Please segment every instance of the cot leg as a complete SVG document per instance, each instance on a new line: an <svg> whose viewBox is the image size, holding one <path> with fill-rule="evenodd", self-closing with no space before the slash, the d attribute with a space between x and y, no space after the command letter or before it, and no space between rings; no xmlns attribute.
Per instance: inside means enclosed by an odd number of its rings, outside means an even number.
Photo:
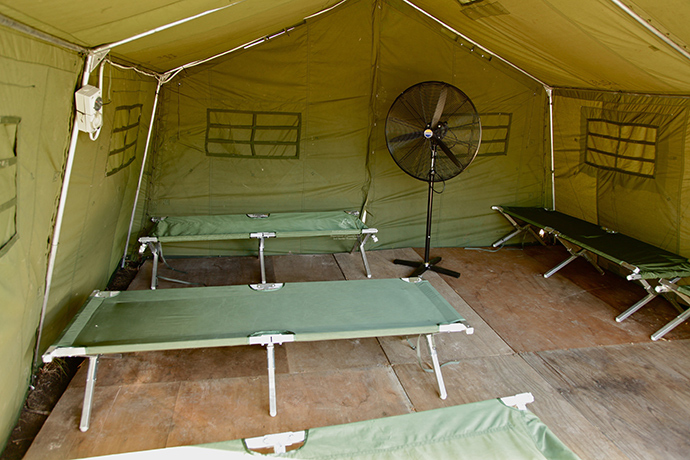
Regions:
<svg viewBox="0 0 690 460"><path fill-rule="evenodd" d="M366 272L367 278L371 278L372 277L365 251L364 246L368 240L371 234L367 234L361 241L359 248L360 252Z"/></svg>
<svg viewBox="0 0 690 460"><path fill-rule="evenodd" d="M667 333L673 329L680 324L687 320L690 316L690 307L682 313L673 320L664 326L659 330L652 335L651 338L653 341L657 341Z"/></svg>
<svg viewBox="0 0 690 460"><path fill-rule="evenodd" d="M276 382L275 381L275 358L274 343L269 343L265 346L267 347L268 367L269 395L269 413L271 417L275 417L277 413Z"/></svg>
<svg viewBox="0 0 690 460"><path fill-rule="evenodd" d="M447 398L447 393L440 366L437 352L433 338L432 334L427 334L426 336L430 354L432 361L435 374L438 382L440 398L444 400Z"/></svg>
<svg viewBox="0 0 690 460"><path fill-rule="evenodd" d="M543 275L544 278L548 278L570 263L574 260L580 255L576 254L572 254L570 257L559 264L555 267L550 270Z"/></svg>
<svg viewBox="0 0 690 460"><path fill-rule="evenodd" d="M94 356L89 356L89 361L84 399L80 425L80 431L85 432L89 429L91 410L92 408L93 396L96 378L96 374L99 355Z"/></svg>
<svg viewBox="0 0 690 460"><path fill-rule="evenodd" d="M266 284L266 280L265 263L264 256L265 240L264 236L259 236L259 254L260 264L261 278L261 282L262 284Z"/></svg>
<svg viewBox="0 0 690 460"><path fill-rule="evenodd" d="M647 291L648 295L636 303L624 312L617 316L616 319L617 322L621 322L636 312L656 297L658 294L645 279L639 280L643 286Z"/></svg>
<svg viewBox="0 0 690 460"><path fill-rule="evenodd" d="M158 278L157 274L158 270L159 256L158 245L151 244L150 247L153 256L152 267L152 271L151 284L150 289L153 290L157 289Z"/></svg>

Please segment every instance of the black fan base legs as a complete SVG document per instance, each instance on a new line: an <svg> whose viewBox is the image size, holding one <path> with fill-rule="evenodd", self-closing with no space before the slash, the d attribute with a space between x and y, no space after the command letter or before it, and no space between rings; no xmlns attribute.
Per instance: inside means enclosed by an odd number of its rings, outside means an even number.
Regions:
<svg viewBox="0 0 690 460"><path fill-rule="evenodd" d="M392 262L399 265L411 266L416 268L409 277L418 277L428 270L431 270L438 273L458 278L460 277L460 273L440 267L436 265L441 261L441 257L435 257L426 262L412 261L396 259Z"/></svg>

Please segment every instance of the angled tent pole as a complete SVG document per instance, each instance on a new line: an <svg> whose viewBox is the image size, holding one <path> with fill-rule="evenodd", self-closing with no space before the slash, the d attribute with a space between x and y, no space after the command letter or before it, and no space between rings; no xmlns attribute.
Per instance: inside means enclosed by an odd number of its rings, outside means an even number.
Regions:
<svg viewBox="0 0 690 460"><path fill-rule="evenodd" d="M659 30L629 7L619 0L611 0L614 4L622 10L651 33L685 57L685 58L690 60L690 53L684 48L668 36Z"/></svg>
<svg viewBox="0 0 690 460"><path fill-rule="evenodd" d="M121 267L124 268L130 240L139 197L143 179L148 154L152 135L154 122L158 103L160 90L163 83L163 78L159 77L154 99L153 107L146 140L144 150L136 192L133 205L132 212L129 224L127 236L125 242L125 247L121 263Z"/></svg>
<svg viewBox="0 0 690 460"><path fill-rule="evenodd" d="M34 356L33 369L36 369L39 359L40 347L48 302L51 290L56 258L67 199L79 132L77 120L75 115L71 136L58 205L58 208L52 235L47 269L46 273L44 294L37 333ZM84 67L84 72L82 78L81 86L87 85L92 71L99 63L98 57L93 53L89 53L86 57Z"/></svg>
<svg viewBox="0 0 690 460"><path fill-rule="evenodd" d="M553 88L533 75L475 41L461 33L431 14L416 5L409 0L402 0L407 4L419 12L438 23L440 25L491 56L496 58L505 64L536 82L540 84L545 90L548 98L549 108L550 149L550 168L551 182L552 204L552 209L555 209L555 170L554 147L554 142L553 137L554 133L553 120ZM619 0L611 0L617 3Z"/></svg>

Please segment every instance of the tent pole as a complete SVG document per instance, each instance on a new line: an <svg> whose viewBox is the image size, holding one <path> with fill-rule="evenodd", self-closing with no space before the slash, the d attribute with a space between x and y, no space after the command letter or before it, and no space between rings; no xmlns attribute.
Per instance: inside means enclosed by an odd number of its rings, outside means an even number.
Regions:
<svg viewBox="0 0 690 460"><path fill-rule="evenodd" d="M124 268L133 226L133 220L134 220L145 169L145 167L149 150L152 133L159 97L160 90L163 80L162 78L158 78L158 83L155 94L151 117L146 141L144 151L144 155L142 161L133 207L128 229L127 237L125 243L125 247L121 263L121 267Z"/></svg>
<svg viewBox="0 0 690 460"><path fill-rule="evenodd" d="M551 209L556 210L555 181L555 163L554 140L554 126L553 103L553 89L545 85L545 89L548 97L549 109L549 127L550 135L549 133L550 151L550 170L552 206Z"/></svg>
<svg viewBox="0 0 690 460"><path fill-rule="evenodd" d="M621 0L610 0L616 5L637 22L661 40L688 59L690 60L690 53L675 41L652 25L648 20L646 20L626 5Z"/></svg>
<svg viewBox="0 0 690 460"><path fill-rule="evenodd" d="M48 265L46 274L44 294L37 334L34 354L33 371L37 368L38 360L48 301L50 294L58 247L70 181L74 160L79 131L76 117L75 115L68 153L58 206L51 242ZM87 85L90 77L92 62L95 56L91 53L86 56L82 81L82 86Z"/></svg>
<svg viewBox="0 0 690 460"><path fill-rule="evenodd" d="M416 10L439 24L456 35L480 49L484 52L496 58L505 64L543 86L548 88L548 85L533 75L504 58L473 40L450 26L431 14L416 5L409 0L404 0L402 1Z"/></svg>

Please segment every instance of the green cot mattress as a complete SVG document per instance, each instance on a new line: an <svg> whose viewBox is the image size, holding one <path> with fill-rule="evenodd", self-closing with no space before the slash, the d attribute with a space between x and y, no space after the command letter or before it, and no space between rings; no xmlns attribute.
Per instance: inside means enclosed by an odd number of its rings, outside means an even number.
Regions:
<svg viewBox="0 0 690 460"><path fill-rule="evenodd" d="M360 460L401 459L415 460L420 459L440 460L453 459L488 460L537 460L541 459L560 460L578 460L578 456L565 446L540 419L529 411L508 407L498 399L354 423L308 429L305 434L305 442L301 447L281 453L272 453L267 457L301 459L356 459ZM176 447L108 456L101 458L120 459L183 458L226 459L243 459L265 457L249 450L248 445L251 440L238 440L192 446ZM302 435L299 431L288 435Z"/></svg>
<svg viewBox="0 0 690 460"><path fill-rule="evenodd" d="M620 265L628 264L637 267L640 279L651 279L685 277L690 276L690 261L686 258L620 233L609 231L597 225L556 211L552 211L542 208L501 206L503 212L536 227L555 231L562 238L606 259L610 260Z"/></svg>
<svg viewBox="0 0 690 460"><path fill-rule="evenodd" d="M89 299L57 342L45 353L50 356L81 356L98 354L240 345L248 344L251 336L280 333L294 335L294 341L307 341L432 333L439 332L439 325L458 323L465 321L450 304L425 280L413 283L397 279L364 280L288 283L276 290L257 291L246 285L157 290L112 292L98 292Z"/></svg>
<svg viewBox="0 0 690 460"><path fill-rule="evenodd" d="M358 235L368 228L358 217L343 211L324 212L269 213L264 217L251 217L245 214L231 215L197 216L171 216L163 218L156 223L150 235L161 242L202 241L250 238L251 233L275 233L275 237L289 237L293 238L319 236Z"/></svg>

